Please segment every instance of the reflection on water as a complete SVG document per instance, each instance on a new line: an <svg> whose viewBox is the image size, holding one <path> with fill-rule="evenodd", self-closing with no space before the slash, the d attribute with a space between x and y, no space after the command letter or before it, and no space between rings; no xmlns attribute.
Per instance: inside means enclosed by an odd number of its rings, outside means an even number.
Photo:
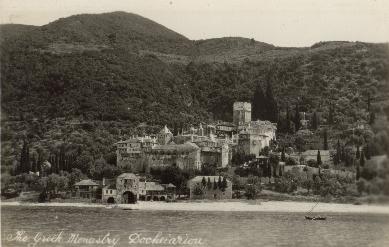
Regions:
<svg viewBox="0 0 389 247"><path fill-rule="evenodd" d="M33 238L37 232L42 232L44 236L56 234L63 231L64 242L57 244L44 243L36 246L93 246L85 244L64 243L71 233L78 233L80 237L97 238L108 234L112 237L117 235L120 239L116 246L171 246L167 244L152 245L137 243L129 244L129 236L136 233L146 237L155 237L160 231L163 237L178 238L201 239L203 246L389 246L389 216L377 215L349 214L327 214L327 221L309 221L304 219L304 214L294 213L229 212L185 212L163 211L127 211L120 209L59 207L26 207L2 206L2 246L27 246L24 242L7 241L7 237L21 230Z"/></svg>

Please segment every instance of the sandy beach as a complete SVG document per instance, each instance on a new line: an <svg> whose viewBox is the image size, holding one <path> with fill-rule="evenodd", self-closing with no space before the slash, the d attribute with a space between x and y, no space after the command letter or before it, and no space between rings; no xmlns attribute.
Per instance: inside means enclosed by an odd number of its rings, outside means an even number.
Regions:
<svg viewBox="0 0 389 247"><path fill-rule="evenodd" d="M256 201L222 201L214 202L200 201L196 202L192 201L186 202L167 203L163 202L148 202L140 201L135 204L119 204L114 207L138 210L147 210L192 211L239 211L262 212L307 212L317 203L309 202L273 201ZM314 212L319 213L364 213L389 214L389 205L357 205L347 204L325 203L320 203L315 207ZM1 202L0 206L31 206L76 207L100 207L105 208L110 206L100 204L84 203L59 203L55 202L49 203L32 203L10 202Z"/></svg>

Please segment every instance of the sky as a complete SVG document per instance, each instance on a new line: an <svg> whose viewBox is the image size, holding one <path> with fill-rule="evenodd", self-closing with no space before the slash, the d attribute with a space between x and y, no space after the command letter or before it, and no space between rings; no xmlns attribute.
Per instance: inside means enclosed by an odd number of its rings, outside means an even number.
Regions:
<svg viewBox="0 0 389 247"><path fill-rule="evenodd" d="M317 42L339 40L373 42L389 42L389 0L0 0L0 22L36 25L44 25L59 18L84 13L100 13L116 11L124 11L138 14L155 21L193 40L223 37L245 37L280 46L292 46L296 47L309 46Z"/></svg>

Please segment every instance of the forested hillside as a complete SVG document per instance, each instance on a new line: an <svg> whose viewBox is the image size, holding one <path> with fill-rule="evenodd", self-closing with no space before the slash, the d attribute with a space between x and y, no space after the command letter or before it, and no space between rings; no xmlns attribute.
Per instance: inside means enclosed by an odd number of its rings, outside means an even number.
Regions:
<svg viewBox="0 0 389 247"><path fill-rule="evenodd" d="M4 160L9 165L19 152L24 138L50 153L49 149L64 142L81 146L94 158L112 153L114 141L124 134L133 134L139 131L147 132L165 124L175 129L203 121L232 120L232 105L234 101L251 101L258 82L264 87L269 82L272 86L281 116L287 105L292 106L298 103L301 111L320 112L324 119L328 117L329 107L333 105L335 122L340 125L369 120L370 111L381 112L388 109L389 57L388 44L372 44L356 42L323 42L304 48L283 48L244 38L226 38L196 41L192 41L152 21L137 15L120 12L95 15L79 15L61 19L40 27L13 25L1 26L1 56L2 128L8 132L2 135ZM373 109L368 109L369 101ZM103 141L99 136L107 136Z"/></svg>

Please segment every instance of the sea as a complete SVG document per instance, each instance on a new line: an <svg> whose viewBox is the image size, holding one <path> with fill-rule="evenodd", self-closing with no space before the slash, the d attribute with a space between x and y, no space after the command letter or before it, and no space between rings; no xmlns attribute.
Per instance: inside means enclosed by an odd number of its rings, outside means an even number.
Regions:
<svg viewBox="0 0 389 247"><path fill-rule="evenodd" d="M21 206L1 206L1 246L94 246L238 246L374 246L389 246L389 215L333 213L321 214L328 218L323 221L315 221L305 220L303 213L226 212L172 211L149 211L97 208L63 207Z"/></svg>

